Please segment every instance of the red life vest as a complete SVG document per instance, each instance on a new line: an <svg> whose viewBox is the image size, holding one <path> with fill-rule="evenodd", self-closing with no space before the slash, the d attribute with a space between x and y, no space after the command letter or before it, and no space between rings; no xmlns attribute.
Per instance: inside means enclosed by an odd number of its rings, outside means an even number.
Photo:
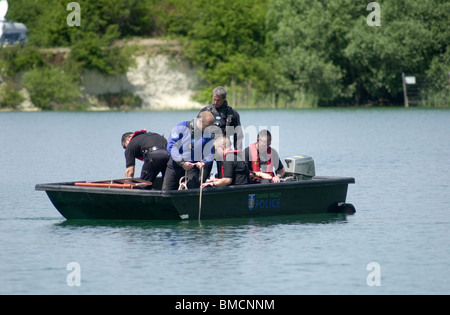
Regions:
<svg viewBox="0 0 450 315"><path fill-rule="evenodd" d="M226 155L230 154L231 153L237 153L241 151L239 150L229 150L225 152L223 156L223 161L227 160L226 159ZM222 162L221 169L222 178L224 178L224 175L223 164Z"/></svg>
<svg viewBox="0 0 450 315"><path fill-rule="evenodd" d="M261 172L259 159L258 150L255 143L254 143L249 146L251 155L250 158L252 167L252 171L256 173L257 172ZM273 171L272 154L271 149L269 146L267 149L268 159L267 166L268 170L272 170L269 172L262 172L268 174L269 174L273 177L275 175Z"/></svg>
<svg viewBox="0 0 450 315"><path fill-rule="evenodd" d="M132 139L137 135L142 134L148 132L145 129L144 130L136 131L134 132L129 141L131 142ZM144 158L138 158L139 160L144 161Z"/></svg>

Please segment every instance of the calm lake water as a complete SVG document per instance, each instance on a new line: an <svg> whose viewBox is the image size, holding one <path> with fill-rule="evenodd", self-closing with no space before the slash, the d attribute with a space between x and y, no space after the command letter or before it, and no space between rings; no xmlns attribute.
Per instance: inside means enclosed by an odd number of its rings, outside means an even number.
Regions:
<svg viewBox="0 0 450 315"><path fill-rule="evenodd" d="M0 133L2 137L0 155L0 294L313 294L450 294L450 109L321 109L317 110L277 110L241 111L241 121L250 133L252 127L266 126L279 134L279 152L282 157L302 154L314 157L317 175L354 177L357 183L349 186L347 201L355 205L357 211L355 215L296 216L253 219L177 222L66 221L52 205L44 192L34 190L35 184L65 181L123 178L125 169L125 161L119 140L123 132L145 129L169 135L172 127L181 121L191 119L197 111L166 112L44 113L0 113ZM73 261L80 267L80 286L69 286L67 280L71 272L67 267Z"/></svg>

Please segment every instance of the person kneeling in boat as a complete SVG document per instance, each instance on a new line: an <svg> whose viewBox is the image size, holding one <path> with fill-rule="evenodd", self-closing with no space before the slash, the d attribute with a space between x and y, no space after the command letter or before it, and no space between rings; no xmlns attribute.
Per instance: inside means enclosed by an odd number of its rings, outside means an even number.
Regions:
<svg viewBox="0 0 450 315"><path fill-rule="evenodd" d="M248 166L243 157L242 151L238 150L231 150L231 143L227 137L220 137L214 140L214 145L216 157L218 164L218 171L219 177L202 185L202 187L212 186L213 187L219 187L233 185L238 185L249 184L251 183Z"/></svg>
<svg viewBox="0 0 450 315"><path fill-rule="evenodd" d="M214 116L209 112L200 112L197 118L190 121L184 121L178 124L172 131L167 147L171 157L167 165L166 173L163 184L162 190L177 190L181 186L180 179L184 176L187 183L185 185L188 189L200 187L200 172L207 163L212 163L213 159L212 148L212 134L206 129L214 123Z"/></svg>
<svg viewBox="0 0 450 315"><path fill-rule="evenodd" d="M170 157L166 148L167 144L167 140L162 136L156 133L148 132L145 129L140 131L133 132L127 132L123 134L121 144L125 150L126 168L125 177L133 177L135 172L135 159L138 159L144 162L141 172L140 178L146 181L153 182L161 171L163 178L165 174L167 163Z"/></svg>
<svg viewBox="0 0 450 315"><path fill-rule="evenodd" d="M271 139L272 141L271 133L267 130L262 130L258 133L257 142L252 144L245 149L245 160L247 161L250 172L250 176L253 182L258 183L279 183L285 172L284 167L280 159L277 151L271 147Z"/></svg>

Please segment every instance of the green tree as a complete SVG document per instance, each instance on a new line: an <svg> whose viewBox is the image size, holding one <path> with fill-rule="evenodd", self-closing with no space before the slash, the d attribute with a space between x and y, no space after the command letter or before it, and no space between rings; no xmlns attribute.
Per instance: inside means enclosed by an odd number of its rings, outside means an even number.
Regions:
<svg viewBox="0 0 450 315"><path fill-rule="evenodd" d="M203 68L200 74L205 83L205 96L207 93L209 99L212 86L221 85L243 85L247 86L251 83L256 88L263 88L267 79L260 76L265 73L263 59L265 55L265 26L266 0L251 0L247 1L233 0L220 0L212 2L207 0L193 0L188 5L179 3L177 9L179 13L184 12L188 17L188 21L193 21L189 26L183 24L179 27L173 24L169 25L170 30L186 33L184 49L185 56L195 65Z"/></svg>
<svg viewBox="0 0 450 315"><path fill-rule="evenodd" d="M280 61L280 75L288 80L285 91L291 94L299 89L303 89L316 96L321 104L333 104L345 102L353 102L357 104L371 102L380 103L397 102L402 98L401 72L418 73L425 73L430 66L430 62L437 56L445 54L447 45L450 40L448 26L450 7L449 1L433 0L420 2L411 0L386 0L381 3L381 26L368 26L367 17L370 12L366 10L367 3L359 3L347 0L329 1L314 0L306 1L271 0L268 11L269 36ZM436 61L446 59L438 56Z"/></svg>
<svg viewBox="0 0 450 315"><path fill-rule="evenodd" d="M433 57L446 51L446 46L450 39L450 33L446 25L449 18L450 7L448 2L436 0L425 2L406 0L401 1L387 0L382 3L382 27L371 27L365 26L365 19L361 18L348 35L349 43L343 52L351 60L353 79L357 86L357 95L364 99L375 101L380 100L387 100L400 102L402 98L401 73L425 73L430 66Z"/></svg>
<svg viewBox="0 0 450 315"><path fill-rule="evenodd" d="M67 10L67 6L70 1L62 0L41 0L37 1L21 0L10 1L10 6L8 14L8 19L25 23L29 29L28 36L31 44L42 47L55 47L70 46L78 41L80 32L87 34L96 34L100 37L105 36L111 26L118 28L117 37L124 38L128 36L138 36L161 35L165 34L171 8L171 1L147 0L82 0L76 1L81 7L81 26L71 27L67 25L67 16L71 12Z"/></svg>
<svg viewBox="0 0 450 315"><path fill-rule="evenodd" d="M81 70L96 70L105 75L113 75L121 73L126 73L128 69L132 64L132 60L131 55L127 49L112 45L112 41L117 37L118 30L116 25L110 25L104 36L101 37L94 33L81 33L78 41L71 47L70 56L70 60L79 66Z"/></svg>
<svg viewBox="0 0 450 315"><path fill-rule="evenodd" d="M34 68L44 66L44 61L40 53L35 47L29 46L11 46L0 48L0 66L2 74L8 77L12 77L18 73Z"/></svg>
<svg viewBox="0 0 450 315"><path fill-rule="evenodd" d="M354 91L347 74L347 69L350 61L343 55L342 49L347 43L346 35L354 23L354 19L358 14L358 7L353 1L343 0L326 2L317 0L307 1L273 0L269 6L267 15L270 44L274 46L280 66L278 72L290 83L281 88L281 92L288 94L292 98L299 90L311 95L322 103L329 103L343 97L347 97Z"/></svg>
<svg viewBox="0 0 450 315"><path fill-rule="evenodd" d="M365 17L361 17L347 36L349 43L344 50L344 54L351 62L351 68L353 79L357 86L356 97L372 101L385 100L398 100L402 98L401 72L424 73L428 67L433 53L433 33L423 21L431 17L428 12L428 16L421 16L415 1L388 1L383 2L382 11L382 27L367 27Z"/></svg>
<svg viewBox="0 0 450 315"><path fill-rule="evenodd" d="M9 108L16 109L21 102L24 101L24 98L20 92L18 87L16 83L15 84L12 80L8 80L6 83L1 85L0 88L0 108Z"/></svg>
<svg viewBox="0 0 450 315"><path fill-rule="evenodd" d="M68 74L57 67L46 67L29 70L24 76L23 83L29 92L32 103L36 106L44 110L71 109L80 109L79 97L80 97L79 89L76 80L69 74Z"/></svg>

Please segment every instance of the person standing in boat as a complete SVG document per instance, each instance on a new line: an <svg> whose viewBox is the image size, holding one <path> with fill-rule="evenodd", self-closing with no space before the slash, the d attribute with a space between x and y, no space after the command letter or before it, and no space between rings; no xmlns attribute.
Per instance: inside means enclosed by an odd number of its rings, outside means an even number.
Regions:
<svg viewBox="0 0 450 315"><path fill-rule="evenodd" d="M218 160L219 170L219 178L216 178L202 185L202 187L212 186L213 187L220 187L232 185L242 185L251 183L249 171L247 163L242 159L242 151L238 150L232 150L230 140L225 137L221 137L214 140L214 144L216 159Z"/></svg>
<svg viewBox="0 0 450 315"><path fill-rule="evenodd" d="M197 118L190 121L184 121L180 123L173 129L167 145L167 149L170 155L162 188L162 190L175 190L179 188L181 178L185 175L187 182L187 188L200 188L200 170L207 164L211 164L213 159L212 146L212 134L206 129L214 123L214 116L209 112L205 111L200 113Z"/></svg>
<svg viewBox="0 0 450 315"><path fill-rule="evenodd" d="M207 111L212 113L214 117L214 126L219 128L220 130L215 131L216 134L221 132L220 136L226 136L230 138L233 136L235 149L242 149L242 143L243 135L242 128L240 120L240 116L238 112L230 106L228 105L227 98L227 91L225 87L219 86L213 89L213 99L211 104L203 108L200 112Z"/></svg>
<svg viewBox="0 0 450 315"><path fill-rule="evenodd" d="M162 136L156 133L148 132L144 130L133 132L127 132L123 134L121 141L122 146L125 150L126 169L125 176L128 177L133 177L135 172L135 159L138 159L144 162L141 172L140 179L153 182L158 174L161 172L164 178L167 163L169 160L170 156L166 148L167 144L167 140Z"/></svg>
<svg viewBox="0 0 450 315"><path fill-rule="evenodd" d="M225 136L233 140L234 149L242 150L243 133L239 113L228 104L227 99L227 91L225 87L219 86L213 89L213 95L212 104L209 105L201 109L200 113L206 111L210 112L214 117L214 126L211 130L213 134L213 137L220 137ZM208 178L211 172L212 164L207 166L206 173ZM218 163L216 168L219 168Z"/></svg>
<svg viewBox="0 0 450 315"><path fill-rule="evenodd" d="M271 142L272 138L271 133L267 130L262 130L258 133L257 142L252 144L245 149L245 159L250 170L250 176L254 182L267 183L269 182L278 183L285 173L284 167L280 159L277 151L271 147Z"/></svg>

